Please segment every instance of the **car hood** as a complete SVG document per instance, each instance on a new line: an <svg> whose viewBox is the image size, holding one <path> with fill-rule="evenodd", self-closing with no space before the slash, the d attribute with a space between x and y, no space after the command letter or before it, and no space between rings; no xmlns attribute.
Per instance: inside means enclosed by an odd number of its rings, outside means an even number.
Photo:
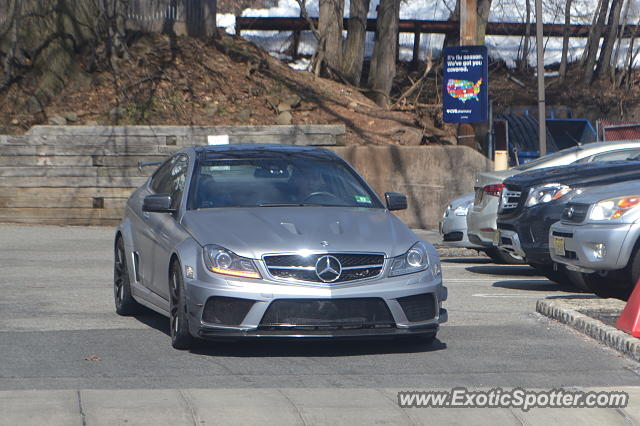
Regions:
<svg viewBox="0 0 640 426"><path fill-rule="evenodd" d="M597 185L603 185L611 183L640 179L640 161L617 161L615 162L598 162L586 164L562 166L524 172L515 175L505 180L506 185L523 188L549 183L559 183L581 187Z"/></svg>
<svg viewBox="0 0 640 426"><path fill-rule="evenodd" d="M520 173L520 170L508 169L507 170L493 171L489 172L477 173L474 188L481 188L487 185L496 184L500 184L507 178L515 174Z"/></svg>
<svg viewBox="0 0 640 426"><path fill-rule="evenodd" d="M635 181L599 186L588 189L576 196L570 202L575 203L593 204L606 199L636 195L640 195L640 181L636 180Z"/></svg>
<svg viewBox="0 0 640 426"><path fill-rule="evenodd" d="M243 257L259 259L263 254L293 252L301 250L342 252L346 251L381 252L389 258L403 254L419 239L411 230L392 214L382 209L331 207L254 207L252 208L217 208L187 211L183 217L182 223L200 245L217 244L226 248Z"/></svg>

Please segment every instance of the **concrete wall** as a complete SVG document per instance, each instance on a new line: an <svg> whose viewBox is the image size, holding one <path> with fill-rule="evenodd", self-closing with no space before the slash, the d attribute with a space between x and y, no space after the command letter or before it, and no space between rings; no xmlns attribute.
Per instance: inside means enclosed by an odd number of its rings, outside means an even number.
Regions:
<svg viewBox="0 0 640 426"><path fill-rule="evenodd" d="M491 168L491 162L474 150L460 146L424 146L338 147L344 133L344 126L284 126L228 127L130 126L117 127L85 126L36 126L24 136L0 136L0 222L83 225L113 225L119 222L126 199L133 189L142 183L153 170L149 168L138 169L137 162L159 160L186 145L205 145L208 135L228 134L231 143L286 143L328 146L353 165L381 196L389 191L406 193L409 198L409 210L397 213L411 227L427 228L436 226L449 200L472 190L475 173Z"/></svg>
<svg viewBox="0 0 640 426"><path fill-rule="evenodd" d="M384 192L401 192L408 196L409 210L397 212L398 217L411 227L420 228L430 228L436 226L451 199L472 191L476 173L492 169L492 162L475 150L462 146L384 146L376 147L354 146L330 148L351 164L374 188L382 199Z"/></svg>

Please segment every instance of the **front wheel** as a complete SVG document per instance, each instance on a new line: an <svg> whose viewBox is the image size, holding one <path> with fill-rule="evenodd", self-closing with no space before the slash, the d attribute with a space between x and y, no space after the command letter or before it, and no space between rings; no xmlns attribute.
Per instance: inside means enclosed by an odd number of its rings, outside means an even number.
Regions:
<svg viewBox="0 0 640 426"><path fill-rule="evenodd" d="M170 333L172 346L176 349L189 349L194 341L189 331L186 307L186 300L182 275L180 265L178 261L174 261L170 273Z"/></svg>
<svg viewBox="0 0 640 426"><path fill-rule="evenodd" d="M598 296L604 298L617 298L623 300L627 300L636 283L630 280L625 270L617 270L615 271L600 271L588 274L583 274L585 282L589 289Z"/></svg>
<svg viewBox="0 0 640 426"><path fill-rule="evenodd" d="M129 316L135 314L139 309L139 304L132 298L130 278L128 270L123 240L120 236L116 242L114 253L114 294L115 306L117 314L124 316Z"/></svg>

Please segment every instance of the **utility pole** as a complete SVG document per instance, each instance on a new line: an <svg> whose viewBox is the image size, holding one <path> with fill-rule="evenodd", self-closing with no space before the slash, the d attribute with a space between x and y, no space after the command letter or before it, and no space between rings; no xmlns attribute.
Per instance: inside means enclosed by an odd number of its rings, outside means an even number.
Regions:
<svg viewBox="0 0 640 426"><path fill-rule="evenodd" d="M541 0L535 0L536 16L536 38L538 86L538 110L539 132L539 147L540 157L546 155L546 119L544 73L544 62L543 39L543 21Z"/></svg>
<svg viewBox="0 0 640 426"><path fill-rule="evenodd" d="M461 0L460 7L460 46L473 45L477 45L477 0Z"/></svg>

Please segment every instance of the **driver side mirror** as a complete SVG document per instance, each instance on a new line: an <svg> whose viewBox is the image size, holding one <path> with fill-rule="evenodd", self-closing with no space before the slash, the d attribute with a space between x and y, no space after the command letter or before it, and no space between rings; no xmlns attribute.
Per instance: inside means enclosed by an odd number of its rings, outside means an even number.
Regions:
<svg viewBox="0 0 640 426"><path fill-rule="evenodd" d="M407 201L407 197L403 194L394 192L386 192L385 197L387 208L390 211L407 209L408 205Z"/></svg>
<svg viewBox="0 0 640 426"><path fill-rule="evenodd" d="M175 209L171 207L172 201L170 194L152 194L154 195L149 195L144 198L143 203L142 209L144 212L167 213L175 213Z"/></svg>

